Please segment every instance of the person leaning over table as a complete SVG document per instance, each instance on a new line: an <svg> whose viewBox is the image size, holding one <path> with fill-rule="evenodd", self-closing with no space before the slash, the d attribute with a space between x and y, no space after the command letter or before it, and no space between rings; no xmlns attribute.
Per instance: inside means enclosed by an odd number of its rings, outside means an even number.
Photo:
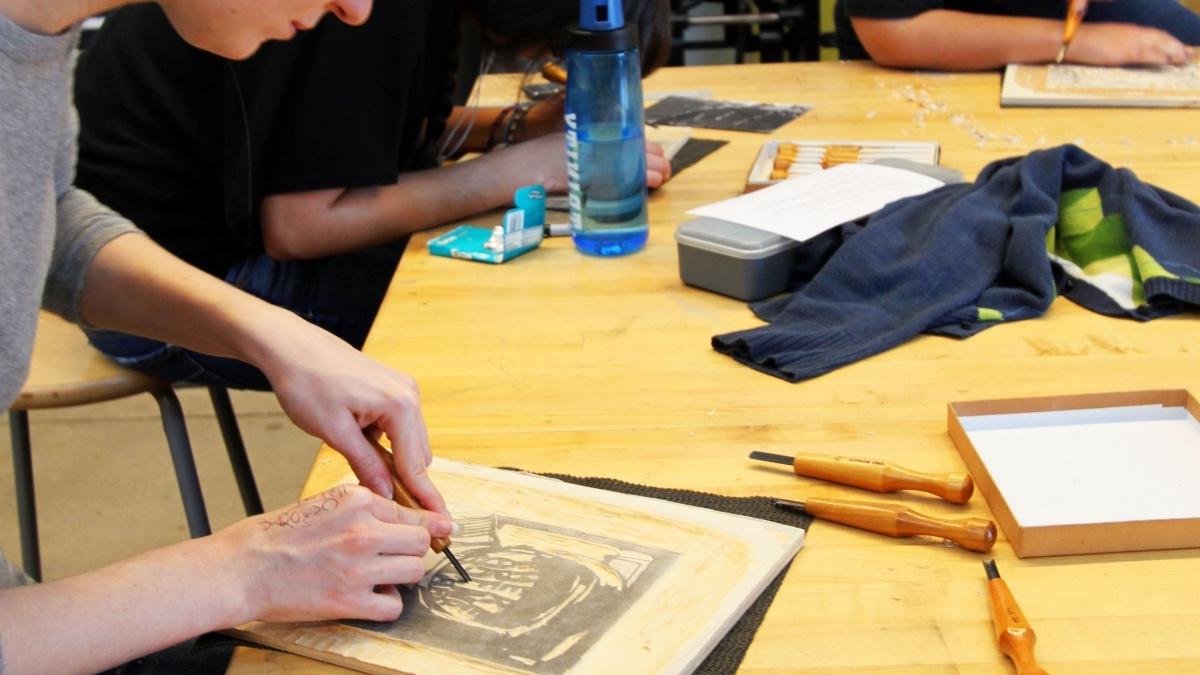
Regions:
<svg viewBox="0 0 1200 675"><path fill-rule="evenodd" d="M835 11L839 56L844 59L872 59L887 67L969 70L1001 67L1007 63L1053 62L1062 44L1067 0L838 0ZM1065 62L1105 66L1182 64L1195 53L1189 46L1200 45L1200 16L1175 0L1091 0L1083 22L1065 54Z"/></svg>
<svg viewBox="0 0 1200 675"><path fill-rule="evenodd" d="M40 304L79 322L146 335L255 364L271 382L284 410L298 426L326 440L345 455L364 486L341 486L313 499L231 525L214 535L155 550L91 572L47 583L0 589L0 671L15 673L93 672L208 631L251 620L394 619L403 608L393 584L419 581L431 536L446 536L454 529L443 500L425 472L430 452L415 385L410 378L374 363L332 335L181 262L71 183L75 151L70 79L77 21L120 4L124 0L0 0L0 291L0 405L10 405L26 376ZM372 0L159 0L173 26L191 43L231 58L247 57L266 39L284 39L315 24L328 11L351 25L366 20ZM364 431L389 435L404 483L430 511L404 510L382 495L391 495L389 472L364 438ZM0 586L24 580L23 575L0 557Z"/></svg>
<svg viewBox="0 0 1200 675"><path fill-rule="evenodd" d="M508 204L516 188L538 182L552 192L567 190L561 98L526 109L451 109L459 19L478 22L491 48L534 54L562 47L568 25L578 19L579 0L400 0L378 4L366 24L353 28L328 20L290 42L269 44L248 60L235 63L189 46L175 35L157 5L130 6L112 15L79 60L75 95L82 125L78 184L133 221L169 251L244 290L288 309L361 348L410 233ZM255 368L144 338L106 331L89 331L93 345L122 364L173 381L195 381L262 389L269 384ZM665 63L670 45L668 0L625 0L626 17L638 26L645 74ZM648 183L655 187L669 176L670 167L657 144L648 144ZM490 151L506 139L518 141L474 159L443 166L438 162L453 151Z"/></svg>

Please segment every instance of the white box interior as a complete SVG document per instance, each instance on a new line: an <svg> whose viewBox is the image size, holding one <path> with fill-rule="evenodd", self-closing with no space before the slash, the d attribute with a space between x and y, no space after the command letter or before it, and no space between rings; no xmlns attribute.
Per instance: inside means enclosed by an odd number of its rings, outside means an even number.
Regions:
<svg viewBox="0 0 1200 675"><path fill-rule="evenodd" d="M1200 518L1200 424L1186 408L1147 405L1065 411L967 416L959 421L1017 522L1024 527L1196 518Z"/></svg>

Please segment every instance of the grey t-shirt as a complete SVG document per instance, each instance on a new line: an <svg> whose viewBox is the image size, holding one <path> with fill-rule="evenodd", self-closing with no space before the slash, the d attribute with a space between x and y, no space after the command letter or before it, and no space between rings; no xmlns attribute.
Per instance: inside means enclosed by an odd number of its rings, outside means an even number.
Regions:
<svg viewBox="0 0 1200 675"><path fill-rule="evenodd" d="M101 205L88 194L73 187L77 123L70 99L72 62L77 30L51 37L29 33L0 14L0 240L0 409L7 409L26 378L40 305L76 321L85 273L97 251L110 240L137 228ZM27 577L0 555L0 588L25 583ZM3 668L3 656L0 652L0 672Z"/></svg>
<svg viewBox="0 0 1200 675"><path fill-rule="evenodd" d="M31 581L20 568L5 559L0 552L0 589L5 588L23 585Z"/></svg>
<svg viewBox="0 0 1200 675"><path fill-rule="evenodd" d="M78 306L87 267L101 247L116 236L136 230L133 225L96 202L90 195L73 187L77 123L71 101L71 77L77 29L51 37L27 32L0 14L0 142L0 408L7 409L26 378L40 305L75 321L79 318Z"/></svg>

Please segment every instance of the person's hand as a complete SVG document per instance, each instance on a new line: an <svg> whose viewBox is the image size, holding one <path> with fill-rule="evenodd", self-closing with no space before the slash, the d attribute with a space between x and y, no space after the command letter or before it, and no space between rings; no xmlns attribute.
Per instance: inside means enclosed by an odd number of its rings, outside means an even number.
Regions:
<svg viewBox="0 0 1200 675"><path fill-rule="evenodd" d="M658 188L671 177L671 163L665 156L665 152L661 144L651 141L646 141L646 156L647 186L651 188Z"/></svg>
<svg viewBox="0 0 1200 675"><path fill-rule="evenodd" d="M299 503L239 522L213 536L213 544L226 547L233 584L242 584L247 605L245 616L266 621L310 621L353 618L377 621L396 620L404 605L394 585L416 583L426 574L422 558L429 549L431 537L451 536L455 524L437 513L406 509L357 485L340 485Z"/></svg>
<svg viewBox="0 0 1200 675"><path fill-rule="evenodd" d="M393 495L389 469L363 434L384 432L390 440L397 474L405 486L425 509L449 516L445 502L428 475L427 468L432 456L416 383L412 378L371 360L335 336L287 312L281 312L271 327L268 354L254 363L266 374L283 409L299 428L322 439L345 457L361 483L384 498Z"/></svg>
<svg viewBox="0 0 1200 675"><path fill-rule="evenodd" d="M1193 51L1167 32L1158 29L1123 23L1084 23L1079 27L1078 32L1067 51L1065 60L1071 63L1106 66L1137 65L1178 65L1187 63L1193 55Z"/></svg>
<svg viewBox="0 0 1200 675"><path fill-rule="evenodd" d="M529 167L534 174L529 181L539 183L545 187L548 193L559 193L566 192L568 188L566 169L565 137L561 132L542 136L522 143L516 144L496 153L498 158L502 156L507 166ZM670 178L670 162L666 159L662 146L650 141L646 141L646 170L647 186L653 188L659 187Z"/></svg>

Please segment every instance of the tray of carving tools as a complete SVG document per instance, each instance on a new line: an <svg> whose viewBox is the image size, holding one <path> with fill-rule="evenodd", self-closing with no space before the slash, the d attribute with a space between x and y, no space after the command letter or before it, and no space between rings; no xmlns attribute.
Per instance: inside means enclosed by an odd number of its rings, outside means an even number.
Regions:
<svg viewBox="0 0 1200 675"><path fill-rule="evenodd" d="M768 140L761 148L747 178L745 188L747 192L769 186L784 180L814 173L840 164L856 162L866 163L881 159L902 159L936 166L939 162L940 148L937 142L871 141L850 140Z"/></svg>

